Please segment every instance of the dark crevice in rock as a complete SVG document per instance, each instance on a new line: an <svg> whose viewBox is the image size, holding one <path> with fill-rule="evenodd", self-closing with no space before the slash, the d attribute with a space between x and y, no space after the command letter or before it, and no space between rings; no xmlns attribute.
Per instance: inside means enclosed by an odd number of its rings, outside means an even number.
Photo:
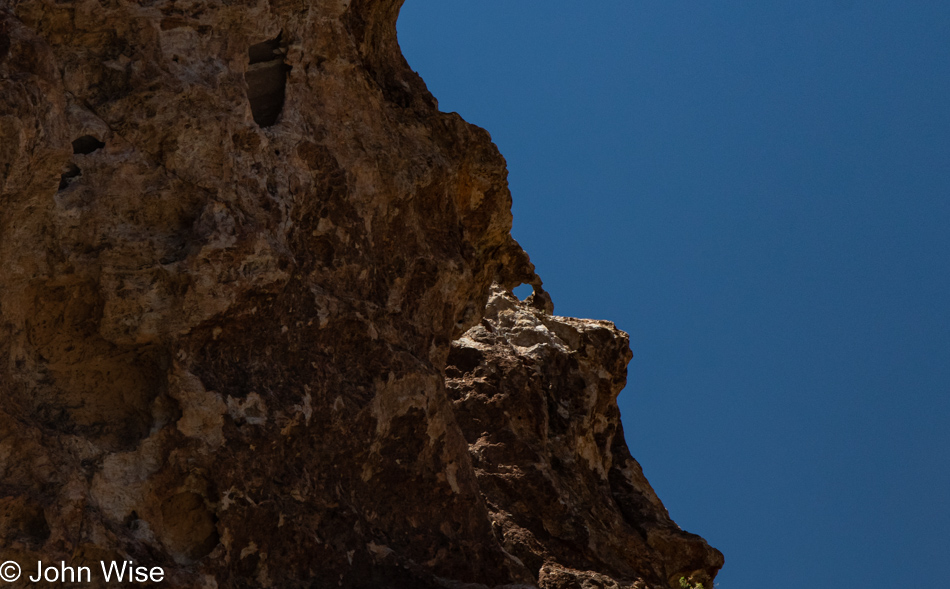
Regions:
<svg viewBox="0 0 950 589"><path fill-rule="evenodd" d="M72 142L73 153L87 155L96 151L106 145L103 142L91 135L85 135L78 138Z"/></svg>
<svg viewBox="0 0 950 589"><path fill-rule="evenodd" d="M275 124L284 107L286 79L290 67L286 65L284 55L286 50L282 45L282 34L274 39L253 45L249 49L249 66L245 77L248 89L247 94L251 107L254 120L260 127L267 127Z"/></svg>
<svg viewBox="0 0 950 589"><path fill-rule="evenodd" d="M9 53L10 48L11 44L8 29L6 23L0 23L0 61L6 58Z"/></svg>
<svg viewBox="0 0 950 589"><path fill-rule="evenodd" d="M59 191L63 190L68 187L75 178L81 176L82 173L80 168L74 163L70 162L66 167L64 172L62 173L60 182L58 188Z"/></svg>
<svg viewBox="0 0 950 589"><path fill-rule="evenodd" d="M484 360L484 354L479 350L475 348L458 346L451 347L447 362L446 370L447 370L459 375L470 373L474 371Z"/></svg>
<svg viewBox="0 0 950 589"><path fill-rule="evenodd" d="M17 542L33 547L41 546L52 534L42 506L34 501L9 496L0 498L0 542L7 545Z"/></svg>

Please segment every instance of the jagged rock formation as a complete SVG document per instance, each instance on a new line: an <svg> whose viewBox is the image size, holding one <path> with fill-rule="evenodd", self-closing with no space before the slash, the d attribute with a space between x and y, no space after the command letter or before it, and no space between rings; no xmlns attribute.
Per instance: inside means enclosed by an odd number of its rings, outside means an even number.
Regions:
<svg viewBox="0 0 950 589"><path fill-rule="evenodd" d="M610 322L557 317L519 301L503 289L495 289L481 322L453 343L446 370L448 392L455 405L455 417L468 443L480 490L505 549L539 574L541 587L585 587L583 579L593 576L589 586L629 586L638 578L679 587L681 576L711 588L712 577L722 565L722 556L698 536L683 532L675 525L626 447L616 399L626 380L626 366L631 356L627 336Z"/></svg>
<svg viewBox="0 0 950 589"><path fill-rule="evenodd" d="M625 448L614 400L624 382L627 338L608 324L552 317L549 300L523 251L512 238L505 165L487 133L439 109L401 55L394 35L399 0L202 2L174 0L0 0L0 556L26 565L41 561L96 566L100 560L128 560L165 569L164 587L568 587L664 586L684 575L708 582L723 562L718 552L673 524ZM529 304L504 294L522 282L536 285Z"/></svg>

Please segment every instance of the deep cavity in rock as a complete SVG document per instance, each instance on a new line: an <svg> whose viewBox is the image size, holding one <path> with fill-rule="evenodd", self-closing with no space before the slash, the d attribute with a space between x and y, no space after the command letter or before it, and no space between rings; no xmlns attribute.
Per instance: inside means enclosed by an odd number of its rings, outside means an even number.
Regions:
<svg viewBox="0 0 950 589"><path fill-rule="evenodd" d="M284 106L287 73L290 69L285 62L281 35L274 39L253 45L249 49L249 65L245 77L247 84L247 94L255 122L263 128L275 124Z"/></svg>

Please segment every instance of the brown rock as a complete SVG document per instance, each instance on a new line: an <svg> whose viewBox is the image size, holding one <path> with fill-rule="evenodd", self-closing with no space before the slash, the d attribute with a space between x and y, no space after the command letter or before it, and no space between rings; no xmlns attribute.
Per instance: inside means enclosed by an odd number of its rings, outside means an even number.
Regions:
<svg viewBox="0 0 950 589"><path fill-rule="evenodd" d="M480 490L486 501L495 529L506 550L539 574L540 587L564 588L579 586L627 587L646 582L650 586L678 585L680 577L695 579L708 585L723 563L722 555L698 536L681 531L672 521L625 445L616 398L626 382L626 366L631 356L626 335L608 322L552 316L518 300L503 289L495 289L481 322L453 343L446 370L448 392L454 402L456 419L468 443Z"/></svg>
<svg viewBox="0 0 950 589"><path fill-rule="evenodd" d="M623 444L614 398L624 378L627 339L606 324L552 318L550 301L525 254L513 239L505 165L487 133L439 109L402 57L394 34L400 1L302 2L22 0L0 3L0 547L5 560L91 565L97 585L99 560L127 560L166 571L161 587L333 587L594 586L608 582L662 584L679 573L716 572L722 556L672 524ZM524 282L536 284L531 307L497 294L485 310L493 282L503 291ZM508 325L509 314L544 326L561 340L558 347L517 322ZM498 408L531 405L547 413L513 419Z"/></svg>

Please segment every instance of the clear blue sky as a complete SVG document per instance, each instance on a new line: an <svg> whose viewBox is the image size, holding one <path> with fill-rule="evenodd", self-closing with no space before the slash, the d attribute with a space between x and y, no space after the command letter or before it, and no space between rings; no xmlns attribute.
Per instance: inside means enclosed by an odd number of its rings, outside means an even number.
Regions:
<svg viewBox="0 0 950 589"><path fill-rule="evenodd" d="M727 589L941 586L950 560L950 98L950 2L850 0L738 1L629 0L524 2L407 0L399 22L400 42L411 66L421 73L441 107L489 130L508 161L515 216L514 235L531 255L560 314L612 320L629 333L634 354L627 387L620 399L628 444L676 521L721 549L727 558L717 586Z"/></svg>

